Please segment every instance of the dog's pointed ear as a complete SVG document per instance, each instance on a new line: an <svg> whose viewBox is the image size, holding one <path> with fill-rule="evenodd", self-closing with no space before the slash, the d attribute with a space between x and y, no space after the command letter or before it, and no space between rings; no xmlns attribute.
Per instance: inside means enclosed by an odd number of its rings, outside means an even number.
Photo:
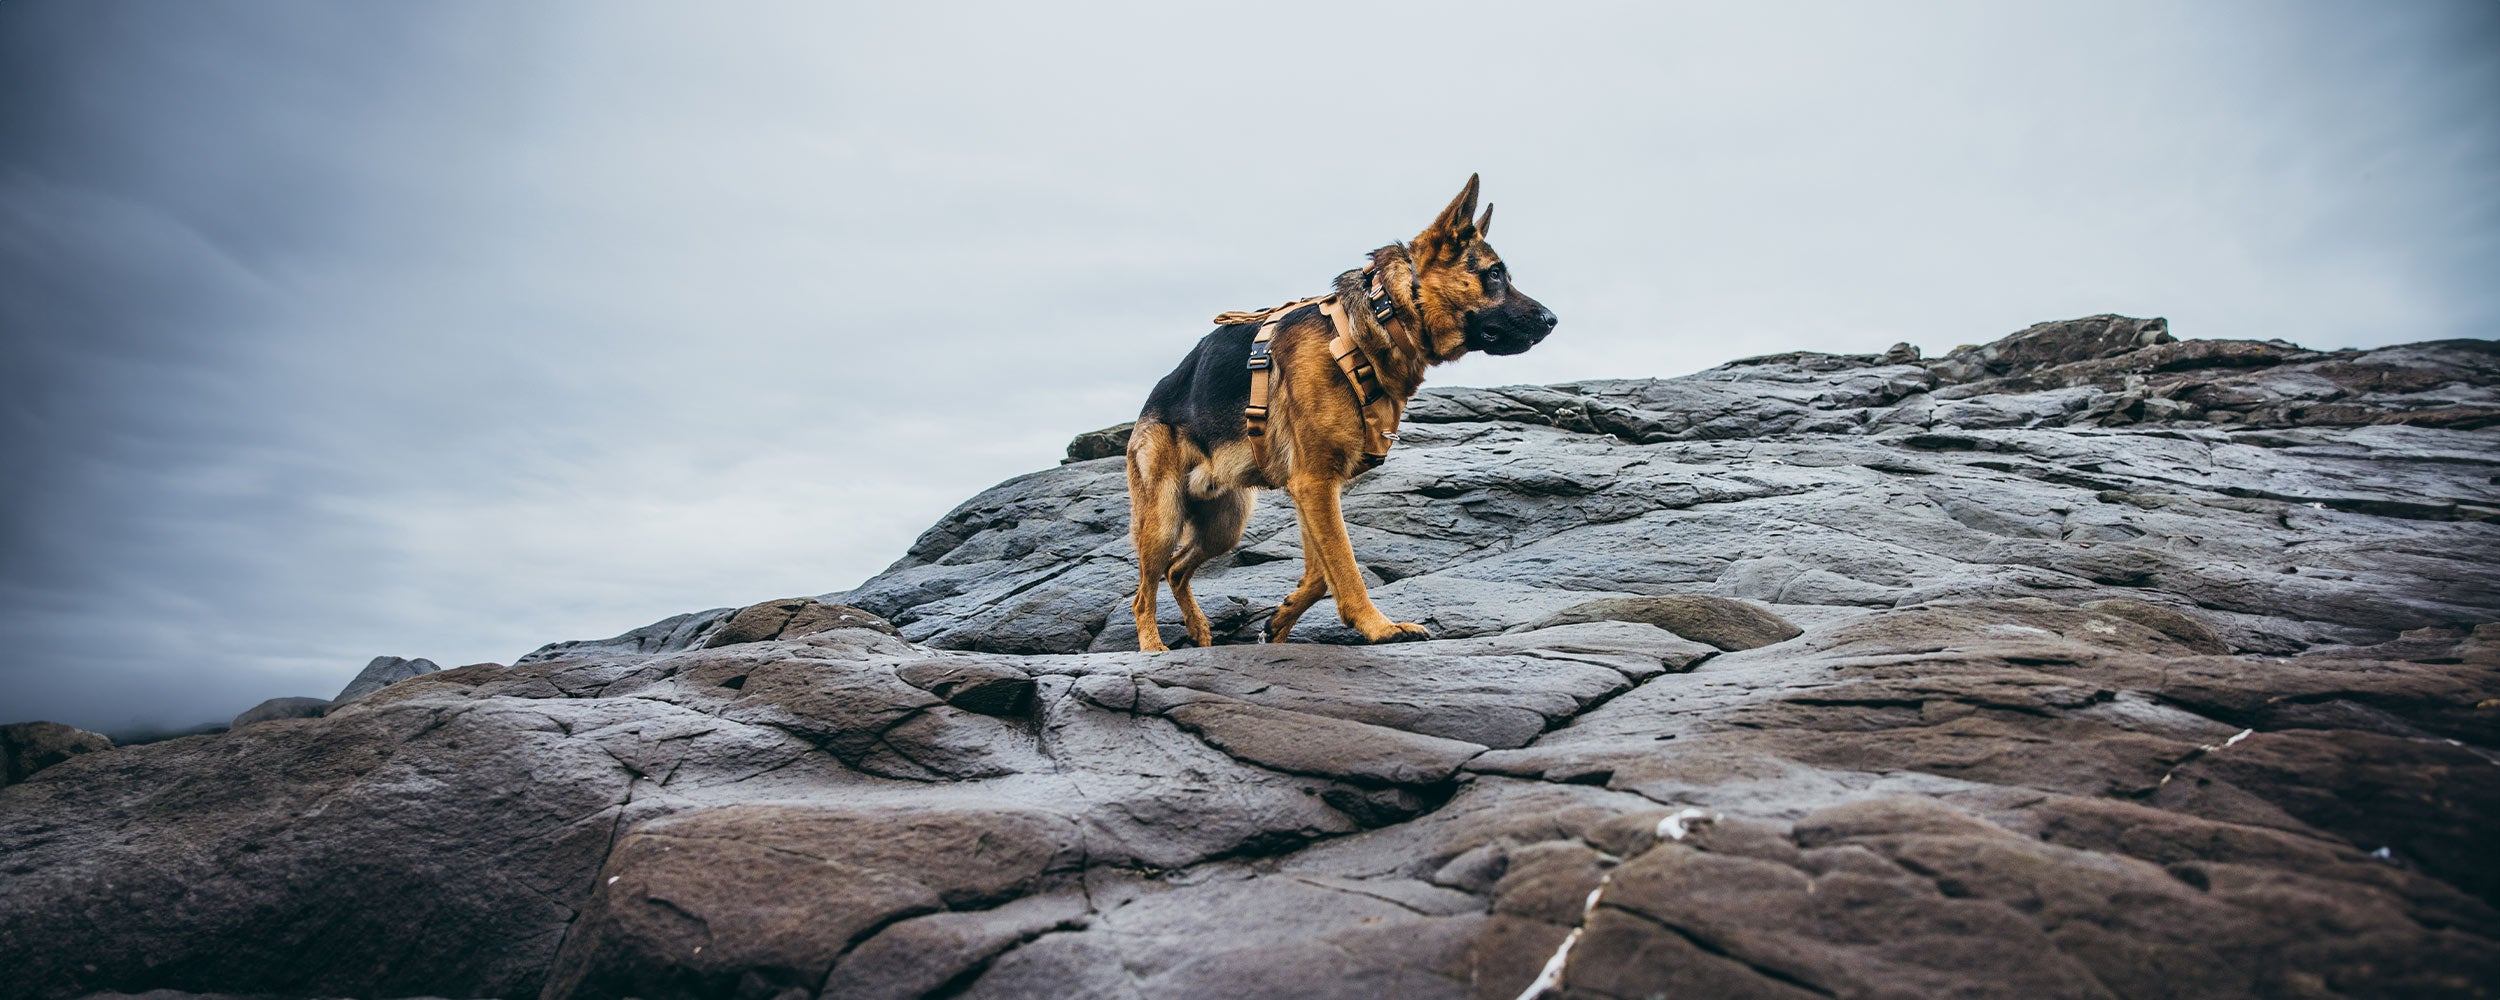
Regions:
<svg viewBox="0 0 2500 1000"><path fill-rule="evenodd" d="M1491 203L1487 203L1481 218L1476 222L1477 238L1489 238L1489 229L1494 207Z"/></svg>
<svg viewBox="0 0 2500 1000"><path fill-rule="evenodd" d="M1435 256L1446 255L1455 256L1478 236L1478 228L1473 221L1480 185L1479 175L1472 174L1463 189L1417 241L1430 249Z"/></svg>

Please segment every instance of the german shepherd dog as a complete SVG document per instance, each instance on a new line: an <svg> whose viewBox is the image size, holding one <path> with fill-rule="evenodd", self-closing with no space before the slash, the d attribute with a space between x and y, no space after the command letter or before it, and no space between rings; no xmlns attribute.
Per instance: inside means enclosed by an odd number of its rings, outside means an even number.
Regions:
<svg viewBox="0 0 2500 1000"><path fill-rule="evenodd" d="M1546 337L1558 321L1552 312L1516 288L1506 266L1484 239L1493 212L1476 217L1479 181L1472 175L1459 195L1410 244L1392 244L1371 253L1369 267L1340 276L1335 294L1258 314L1230 313L1152 390L1125 452L1140 578L1133 606L1141 650L1166 650L1156 625L1158 587L1168 578L1192 642L1211 646L1212 629L1189 589L1194 571L1237 545L1258 488L1285 488L1297 509L1305 566L1300 583L1274 613L1263 631L1266 642L1282 641L1307 608L1333 592L1339 617L1373 643L1426 638L1423 626L1390 620L1369 599L1342 517L1339 494L1350 479L1371 467L1394 439L1395 419L1423 382L1425 369L1476 351L1505 356L1525 352ZM1254 376L1272 380L1260 389L1263 419L1250 418ZM1332 341L1356 345L1360 351L1331 351Z"/></svg>

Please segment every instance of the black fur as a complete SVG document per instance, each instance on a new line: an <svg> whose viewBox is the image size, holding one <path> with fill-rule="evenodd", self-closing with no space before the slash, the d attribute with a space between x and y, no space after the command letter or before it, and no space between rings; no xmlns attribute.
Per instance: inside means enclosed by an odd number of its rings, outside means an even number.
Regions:
<svg viewBox="0 0 2500 1000"><path fill-rule="evenodd" d="M1246 368L1256 324L1220 325L1202 339L1151 392L1140 415L1178 427L1201 450L1212 452L1218 445L1242 438L1246 433L1245 411L1250 395L1250 371ZM1283 327L1317 316L1317 306L1304 306L1285 314Z"/></svg>

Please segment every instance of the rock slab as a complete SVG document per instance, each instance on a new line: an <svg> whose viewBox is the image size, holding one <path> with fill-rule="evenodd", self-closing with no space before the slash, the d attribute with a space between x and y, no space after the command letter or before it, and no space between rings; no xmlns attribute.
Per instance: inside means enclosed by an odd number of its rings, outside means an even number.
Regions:
<svg viewBox="0 0 2500 1000"><path fill-rule="evenodd" d="M2160 321L2103 316L2038 326L1980 348L1749 359L1684 378L1427 392L1392 460L1348 490L1349 527L1385 608L1433 627L1436 642L1352 646L1316 612L1291 644L1242 642L1300 572L1289 508L1264 505L1244 546L1198 580L1225 643L1142 655L1116 622L1132 573L1117 452L1001 483L935 524L894 567L848 592L685 614L608 639L551 643L516 661L409 675L323 714L68 758L0 791L0 1000L162 990L231 995L737 998L956 997L1647 997L2488 997L2500 974L2500 863L2486 845L2500 814L2499 350L2480 340L2325 353L2274 342L2176 340ZM791 625L838 604L892 628Z"/></svg>

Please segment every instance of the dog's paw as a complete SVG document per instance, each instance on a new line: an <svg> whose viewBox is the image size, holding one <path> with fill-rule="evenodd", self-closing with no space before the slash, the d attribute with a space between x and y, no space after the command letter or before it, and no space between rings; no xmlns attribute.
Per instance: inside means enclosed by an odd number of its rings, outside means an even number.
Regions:
<svg viewBox="0 0 2500 1000"><path fill-rule="evenodd" d="M1423 626L1412 623L1388 622L1386 628L1375 634L1366 633L1367 640L1376 644L1425 640L1429 638L1429 633Z"/></svg>

